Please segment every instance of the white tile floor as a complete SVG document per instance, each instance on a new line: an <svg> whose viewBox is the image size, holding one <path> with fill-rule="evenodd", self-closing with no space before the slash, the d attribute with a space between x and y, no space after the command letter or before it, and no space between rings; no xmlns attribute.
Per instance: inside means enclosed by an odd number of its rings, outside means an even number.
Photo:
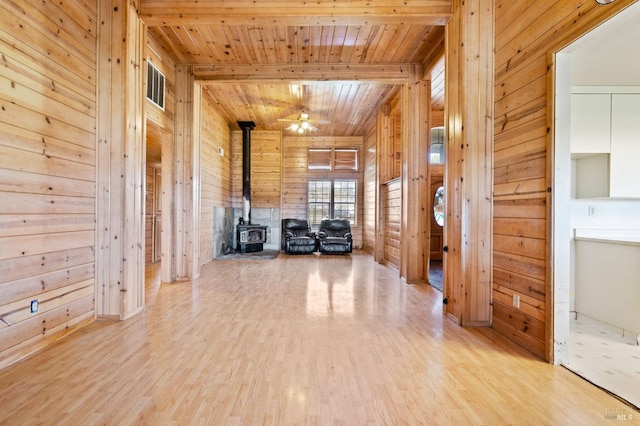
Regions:
<svg viewBox="0 0 640 426"><path fill-rule="evenodd" d="M570 329L569 362L564 365L572 371L599 386L615 394L634 405L640 408L640 348L637 335L624 335L623 331L587 317L578 315L577 319L571 319Z"/></svg>

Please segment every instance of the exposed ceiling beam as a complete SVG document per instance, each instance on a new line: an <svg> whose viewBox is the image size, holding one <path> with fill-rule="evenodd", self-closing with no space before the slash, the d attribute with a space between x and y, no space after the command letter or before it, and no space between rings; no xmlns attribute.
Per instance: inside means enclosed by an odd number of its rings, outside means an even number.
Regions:
<svg viewBox="0 0 640 426"><path fill-rule="evenodd" d="M443 33L439 41L434 47L428 54L425 58L423 64L423 79L430 79L432 74L432 69L440 64L443 69L444 65L444 61L441 60L445 55L445 37Z"/></svg>
<svg viewBox="0 0 640 426"><path fill-rule="evenodd" d="M213 0L209 1L201 0L196 1L142 0L140 8L140 16L148 26L204 25L255 25L268 26L281 25L285 26L350 25L408 24L419 25L444 25L452 13L452 0L391 0L376 3L371 1L353 0L317 0L313 2L267 0L258 2L251 0Z"/></svg>
<svg viewBox="0 0 640 426"><path fill-rule="evenodd" d="M386 64L382 65L364 64L292 64L288 65L227 65L193 66L192 70L196 80L202 83L207 81L212 83L231 82L252 82L256 83L279 82L305 82L340 81L357 83L358 82L377 82L383 84L403 84L407 82L409 64Z"/></svg>

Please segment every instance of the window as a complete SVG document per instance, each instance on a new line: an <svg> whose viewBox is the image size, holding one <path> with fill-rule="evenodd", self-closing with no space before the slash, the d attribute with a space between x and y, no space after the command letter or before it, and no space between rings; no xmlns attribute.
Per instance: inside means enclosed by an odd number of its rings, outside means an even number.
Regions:
<svg viewBox="0 0 640 426"><path fill-rule="evenodd" d="M328 149L321 149L309 148L308 151L308 170L331 170L331 150L327 148Z"/></svg>
<svg viewBox="0 0 640 426"><path fill-rule="evenodd" d="M310 224L319 224L323 218L330 218L331 204L331 181L310 181L308 185L308 198L309 220Z"/></svg>
<svg viewBox="0 0 640 426"><path fill-rule="evenodd" d="M440 186L435 193L434 197L433 210L434 219L438 226L443 227L444 223L445 214L444 207L445 200L444 195L444 187Z"/></svg>
<svg viewBox="0 0 640 426"><path fill-rule="evenodd" d="M351 180L347 181L334 181L333 214L333 218L340 219L348 219L351 223L355 223L356 215L356 180Z"/></svg>
<svg viewBox="0 0 640 426"><path fill-rule="evenodd" d="M357 184L356 180L316 180L308 182L308 214L310 225L318 225L324 219L332 218L349 220L352 224L356 224L356 212Z"/></svg>
<svg viewBox="0 0 640 426"><path fill-rule="evenodd" d="M435 164L440 164L444 163L444 127L435 127L431 129L431 136L430 163Z"/></svg>
<svg viewBox="0 0 640 426"><path fill-rule="evenodd" d="M355 148L334 148L333 150L330 148L308 148L308 170L330 170L353 171L358 171L358 150Z"/></svg>
<svg viewBox="0 0 640 426"><path fill-rule="evenodd" d="M351 170L356 171L358 170L357 153L357 149L340 149L336 148L335 151L334 170Z"/></svg>
<svg viewBox="0 0 640 426"><path fill-rule="evenodd" d="M147 98L154 104L163 110L164 110L165 84L165 77L155 66L149 59L147 62L148 66L147 75Z"/></svg>

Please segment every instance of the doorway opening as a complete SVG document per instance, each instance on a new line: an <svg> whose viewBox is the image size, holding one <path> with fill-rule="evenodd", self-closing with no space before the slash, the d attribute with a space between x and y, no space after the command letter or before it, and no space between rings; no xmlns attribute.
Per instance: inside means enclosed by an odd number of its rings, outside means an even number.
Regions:
<svg viewBox="0 0 640 426"><path fill-rule="evenodd" d="M625 166L631 157L633 166L640 160L640 128L637 118L640 114L640 55L636 48L640 41L640 2L637 2L556 54L556 65L553 230L554 332L554 361L635 405L640 406L637 384L640 367L640 290L637 286L637 278L640 274L640 192L635 193L639 176L636 167Z"/></svg>
<svg viewBox="0 0 640 426"><path fill-rule="evenodd" d="M429 156L430 168L430 227L430 249L429 272L429 284L441 292L443 291L443 249L445 216L444 211L445 192L444 183L444 171L445 151L444 146L445 136L445 131L444 126L436 126L431 129L431 136Z"/></svg>
<svg viewBox="0 0 640 426"><path fill-rule="evenodd" d="M162 193L162 148L164 136L164 129L151 121L147 120L146 127L146 159L145 182L145 287L146 298L158 288L161 281L162 247Z"/></svg>

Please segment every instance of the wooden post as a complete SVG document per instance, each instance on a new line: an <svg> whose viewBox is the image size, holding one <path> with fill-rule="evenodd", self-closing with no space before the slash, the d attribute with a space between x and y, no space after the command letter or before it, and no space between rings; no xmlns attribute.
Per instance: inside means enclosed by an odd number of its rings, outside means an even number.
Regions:
<svg viewBox="0 0 640 426"><path fill-rule="evenodd" d="M175 179L173 186L176 206L174 222L175 242L176 279L188 280L196 278L199 274L199 202L200 198L199 145L199 139L201 86L195 84L193 73L190 65L177 65L176 70L176 84L175 155L173 164Z"/></svg>
<svg viewBox="0 0 640 426"><path fill-rule="evenodd" d="M99 58L98 81L98 98L99 112L97 124L97 189L96 312L99 317L125 319L141 311L144 307L144 181L145 177L144 104L144 52L146 41L146 27L139 19L133 5L121 0L108 0L100 3L99 13L100 31L98 39Z"/></svg>
<svg viewBox="0 0 640 426"><path fill-rule="evenodd" d="M389 174L388 167L389 163L388 159L389 141L389 105L383 105L377 113L376 122L376 195L375 193L376 205L375 234L375 247L374 258L379 263L384 263L384 234L385 230L384 209L384 196L385 192L381 188L389 178Z"/></svg>
<svg viewBox="0 0 640 426"><path fill-rule="evenodd" d="M492 180L494 55L493 50L493 0L454 0L454 15L446 27L447 58L446 71L446 90L447 108L445 122L447 134L445 244L448 248L444 263L444 296L448 302L445 309L446 313L462 325L491 325Z"/></svg>
<svg viewBox="0 0 640 426"><path fill-rule="evenodd" d="M401 179L402 184L401 253L401 276L409 283L424 283L428 282L429 249L430 245L429 224L430 217L428 212L430 189L428 185L429 168L428 159L428 148L430 133L430 116L431 104L430 81L422 79L422 65L414 65L409 68L409 82L403 86L402 106L402 156Z"/></svg>

